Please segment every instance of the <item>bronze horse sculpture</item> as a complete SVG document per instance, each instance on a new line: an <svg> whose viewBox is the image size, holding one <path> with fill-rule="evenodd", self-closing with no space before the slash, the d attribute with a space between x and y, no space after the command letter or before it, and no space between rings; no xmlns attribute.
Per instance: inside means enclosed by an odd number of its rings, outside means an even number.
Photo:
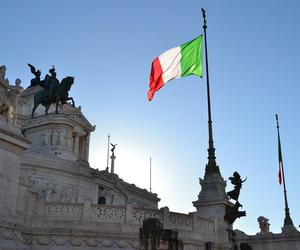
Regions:
<svg viewBox="0 0 300 250"><path fill-rule="evenodd" d="M48 115L48 111L51 105L52 104L56 104L55 114L56 113L57 115L58 111L58 105L60 101L62 105L66 103L66 102L70 100L72 101L72 104L73 108L75 105L74 101L72 97L69 97L68 93L71 88L71 87L74 82L74 77L69 76L65 78L58 85L53 88L43 89L35 93L34 98L34 106L32 110L32 114L31 118L35 117L34 116L34 113L37 107L41 104L46 107L45 112L45 114Z"/></svg>

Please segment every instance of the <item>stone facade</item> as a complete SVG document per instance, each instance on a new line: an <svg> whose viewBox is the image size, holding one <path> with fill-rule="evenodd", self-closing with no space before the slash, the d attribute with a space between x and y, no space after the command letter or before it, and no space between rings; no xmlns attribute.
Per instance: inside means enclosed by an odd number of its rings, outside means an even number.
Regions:
<svg viewBox="0 0 300 250"><path fill-rule="evenodd" d="M248 249L259 250L263 250L267 249L274 250L300 250L300 234L297 230L289 231L284 231L281 233L276 234L269 232L268 233L262 232L258 233L255 235L248 235L241 231L237 230L234 231L235 235L234 244L239 250L241 246L249 246ZM248 248L243 248L246 249Z"/></svg>
<svg viewBox="0 0 300 250"><path fill-rule="evenodd" d="M54 114L54 108L50 106L49 115L44 115L44 109L41 105L36 111L35 118L31 119L34 94L42 88L37 86L22 90L17 80L16 86L11 86L5 76L6 67L1 66L0 71L0 102L2 109L0 113L0 250L53 250L122 249L126 250L144 248L140 243L140 229L147 218L155 219L162 227L161 249L167 248L191 250L219 250L240 249L233 247L247 244L255 249L299 249L300 236L298 232L275 235L267 231L252 237L238 232L231 238L232 226L223 221L226 207L231 205L225 191L226 183L220 174L206 175L204 179L200 180L201 188L197 201L193 202L197 211L186 214L172 212L166 207L158 209L158 195L125 182L117 175L107 170L100 171L90 167L88 159L90 137L95 128L88 121L82 113L80 107L76 108L68 104L59 107L58 114ZM14 97L13 101L8 101L11 93ZM295 248L283 248L283 246L293 247ZM266 244L271 247L263 248Z"/></svg>
<svg viewBox="0 0 300 250"><path fill-rule="evenodd" d="M14 108L12 113L17 119L7 119L6 113L1 116L0 123L0 174L1 185L0 200L0 249L68 249L139 249L139 230L144 220L148 218L156 218L168 230L175 230L187 249L204 249L206 241L215 241L214 232L215 221L198 216L196 213L184 214L170 212L168 208L158 209L159 198L155 194L125 182L117 175L106 170L102 171L91 168L88 161L90 135L95 129L82 114L80 109L67 104L59 107L58 114L54 114L54 107L50 107L48 116L44 115L44 109L41 105L35 112L35 118L31 119L34 96L42 87L36 86L24 90L17 95L15 101L18 105ZM1 103L7 105L7 93L13 88L5 77L5 70L1 79Z"/></svg>

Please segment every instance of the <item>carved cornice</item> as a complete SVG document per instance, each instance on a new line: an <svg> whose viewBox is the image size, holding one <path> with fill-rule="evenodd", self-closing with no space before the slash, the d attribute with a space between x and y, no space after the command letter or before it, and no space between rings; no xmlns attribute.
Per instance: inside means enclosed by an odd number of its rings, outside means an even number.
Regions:
<svg viewBox="0 0 300 250"><path fill-rule="evenodd" d="M32 119L26 119L22 125L22 129L25 130L43 126L52 126L67 125L71 127L77 126L81 127L87 131L87 132L91 132L94 131L95 127L90 124L81 113L79 114L66 114L60 113L58 114L49 114L48 116L42 115L44 116L37 116L36 118ZM77 119L80 115L83 119Z"/></svg>
<svg viewBox="0 0 300 250"><path fill-rule="evenodd" d="M109 172L105 170L101 171L93 169L92 168L91 173L92 177L97 177L108 182L113 183L115 188L121 191L127 195L125 196L128 196L128 192L130 193L134 193L140 196L146 197L155 201L158 202L160 201L160 198L158 198L156 193L152 193L148 191L145 189L140 188L133 184L127 183L116 174L109 173Z"/></svg>

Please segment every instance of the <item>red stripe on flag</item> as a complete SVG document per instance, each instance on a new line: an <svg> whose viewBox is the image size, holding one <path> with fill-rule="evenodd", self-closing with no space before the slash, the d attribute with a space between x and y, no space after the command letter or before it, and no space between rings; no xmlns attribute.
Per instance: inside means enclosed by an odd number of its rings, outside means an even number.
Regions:
<svg viewBox="0 0 300 250"><path fill-rule="evenodd" d="M282 182L282 178L281 169L280 162L279 163L278 174L279 182L280 186Z"/></svg>
<svg viewBox="0 0 300 250"><path fill-rule="evenodd" d="M150 77L150 81L149 85L150 89L148 92L148 97L149 101L151 101L153 97L155 92L159 90L164 84L162 76L163 73L161 65L158 57L154 59L154 60L152 63L152 67Z"/></svg>

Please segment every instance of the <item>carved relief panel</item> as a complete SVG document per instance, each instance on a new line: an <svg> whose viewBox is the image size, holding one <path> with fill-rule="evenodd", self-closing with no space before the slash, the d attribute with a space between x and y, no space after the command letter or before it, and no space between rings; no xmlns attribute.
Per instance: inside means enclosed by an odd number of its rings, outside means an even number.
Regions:
<svg viewBox="0 0 300 250"><path fill-rule="evenodd" d="M75 203L82 203L86 200L92 200L90 187L83 185L76 185L68 183L61 183L54 180L45 179L41 178L32 178L30 181L31 189L31 193L39 200L44 200L47 202Z"/></svg>

